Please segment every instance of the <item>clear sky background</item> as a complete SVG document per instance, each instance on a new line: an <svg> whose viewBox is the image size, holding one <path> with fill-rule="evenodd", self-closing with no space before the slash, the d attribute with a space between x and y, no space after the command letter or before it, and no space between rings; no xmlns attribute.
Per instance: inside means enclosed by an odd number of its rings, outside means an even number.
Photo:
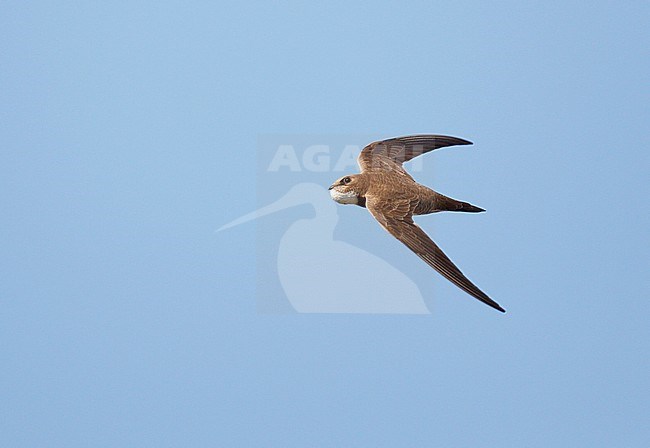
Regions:
<svg viewBox="0 0 650 448"><path fill-rule="evenodd" d="M420 2L408 3L330 2L321 6L298 2L2 2L0 9L0 445L9 447L392 446L650 447L648 168L650 160L650 8L647 2ZM430 186L488 209L481 215L440 215L418 220L424 227L435 221L437 240L468 274L509 311L504 316L463 294L394 242L357 207L338 208L342 227L355 218L382 254L393 253L419 284L436 284L431 316L257 314L254 228L267 220L215 234L217 227L254 209L257 137L266 134L369 134L386 137L416 133L446 133L475 141L474 148L451 148L435 152L436 174Z"/></svg>

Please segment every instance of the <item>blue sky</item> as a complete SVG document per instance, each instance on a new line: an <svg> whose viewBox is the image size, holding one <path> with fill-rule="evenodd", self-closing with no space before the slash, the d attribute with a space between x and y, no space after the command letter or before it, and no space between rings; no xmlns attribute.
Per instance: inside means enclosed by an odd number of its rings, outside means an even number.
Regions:
<svg viewBox="0 0 650 448"><path fill-rule="evenodd" d="M4 216L0 222L0 440L3 446L460 446L645 446L649 445L648 214L646 210L650 110L649 9L647 2L415 2L411 4L329 2L323 6L293 2L8 2L0 5L0 199ZM460 292L393 241L358 207L340 207L335 237L373 251L400 266L427 292L431 316L296 314L259 314L255 307L259 293L255 235L311 213L303 206L216 234L217 227L255 209L259 135L397 135L440 132L473 140L474 148L448 148L426 156L436 172L419 172L416 178L442 192L488 209L482 215L438 215L418 220L473 279L509 311L503 316Z"/></svg>

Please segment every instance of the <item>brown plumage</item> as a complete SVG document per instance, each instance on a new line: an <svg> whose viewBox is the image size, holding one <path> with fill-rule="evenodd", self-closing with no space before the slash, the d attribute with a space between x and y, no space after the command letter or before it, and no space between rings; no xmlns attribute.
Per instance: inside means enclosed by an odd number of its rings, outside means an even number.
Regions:
<svg viewBox="0 0 650 448"><path fill-rule="evenodd" d="M371 143L364 148L357 159L362 173L342 177L330 187L332 198L341 204L354 204L367 208L373 216L385 229L446 278L463 290L484 303L504 313L505 309L491 299L465 276L419 226L413 222L412 216L445 211L480 212L484 210L471 204L453 199L436 192L416 182L404 169L402 164L420 155L439 148L456 145L468 145L472 142L458 138L438 135L420 135L394 138Z"/></svg>

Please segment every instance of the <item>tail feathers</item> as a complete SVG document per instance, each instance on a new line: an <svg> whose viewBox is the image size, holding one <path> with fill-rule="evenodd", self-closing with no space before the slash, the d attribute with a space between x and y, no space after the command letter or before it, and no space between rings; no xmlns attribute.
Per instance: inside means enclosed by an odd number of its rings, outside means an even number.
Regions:
<svg viewBox="0 0 650 448"><path fill-rule="evenodd" d="M460 202L460 207L452 211L456 211L467 212L475 213L479 212L483 212L486 210L481 208L465 202Z"/></svg>
<svg viewBox="0 0 650 448"><path fill-rule="evenodd" d="M442 210L446 211L465 212L476 213L480 212L484 212L485 210L479 207L473 205L466 202L458 201L450 198L446 198L442 205L443 205Z"/></svg>

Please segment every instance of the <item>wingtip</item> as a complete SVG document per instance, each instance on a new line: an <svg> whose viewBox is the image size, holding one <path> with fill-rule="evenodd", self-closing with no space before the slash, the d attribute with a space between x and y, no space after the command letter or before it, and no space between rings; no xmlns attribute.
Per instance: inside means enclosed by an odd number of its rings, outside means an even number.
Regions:
<svg viewBox="0 0 650 448"><path fill-rule="evenodd" d="M498 303L491 299L487 298L487 300L480 300L482 301L489 306L498 311L502 313L506 313L506 310L498 304Z"/></svg>
<svg viewBox="0 0 650 448"><path fill-rule="evenodd" d="M444 136L449 139L453 142L450 146L469 145L473 145L473 142L459 137L451 136Z"/></svg>
<svg viewBox="0 0 650 448"><path fill-rule="evenodd" d="M498 311L499 311L502 313L506 313L506 310L497 303L493 301L491 302L493 303L488 303L489 305Z"/></svg>

